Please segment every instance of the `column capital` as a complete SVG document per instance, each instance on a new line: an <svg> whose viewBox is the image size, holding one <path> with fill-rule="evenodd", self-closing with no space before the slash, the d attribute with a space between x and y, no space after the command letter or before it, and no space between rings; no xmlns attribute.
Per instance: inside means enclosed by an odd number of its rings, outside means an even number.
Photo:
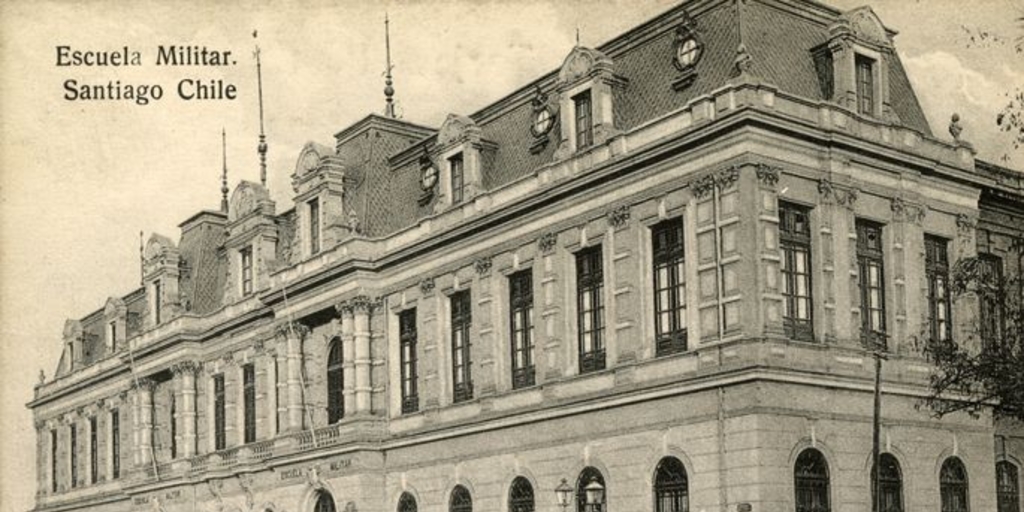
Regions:
<svg viewBox="0 0 1024 512"><path fill-rule="evenodd" d="M305 339L310 332L310 328L301 323L287 321L275 327L275 336L280 338L287 339L292 337L296 337L301 340Z"/></svg>
<svg viewBox="0 0 1024 512"><path fill-rule="evenodd" d="M141 378L133 382L132 387L137 391L141 390L151 392L157 387L157 383L154 379L146 377L148 378Z"/></svg>
<svg viewBox="0 0 1024 512"><path fill-rule="evenodd" d="M172 373L176 376L186 373L189 373L193 375L197 374L201 369L202 365L200 362L193 360L186 360L175 363L171 367Z"/></svg>
<svg viewBox="0 0 1024 512"><path fill-rule="evenodd" d="M375 298L365 295L360 295L353 298L350 303L354 313L370 313L382 305L382 298Z"/></svg>

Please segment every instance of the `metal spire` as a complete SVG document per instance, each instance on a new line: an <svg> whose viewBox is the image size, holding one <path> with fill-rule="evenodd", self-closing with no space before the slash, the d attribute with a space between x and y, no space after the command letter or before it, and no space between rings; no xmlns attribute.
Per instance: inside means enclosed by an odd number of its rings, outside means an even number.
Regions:
<svg viewBox="0 0 1024 512"><path fill-rule="evenodd" d="M393 68L391 63L390 52L389 19L387 13L385 15L385 31L386 53L386 64L385 85L384 92L386 100L385 113L385 117L396 118L393 98L395 91L393 84L392 76L391 72Z"/></svg>
<svg viewBox="0 0 1024 512"><path fill-rule="evenodd" d="M143 238L144 236L143 231L139 230L139 246L140 268L140 285L145 285L145 266L144 247Z"/></svg>
<svg viewBox="0 0 1024 512"><path fill-rule="evenodd" d="M226 130L222 127L222 155L223 159L221 191L222 196L221 205L221 212L228 213L228 201L227 197L229 190L227 180L226 148Z"/></svg>
<svg viewBox="0 0 1024 512"><path fill-rule="evenodd" d="M260 176L261 184L265 187L267 182L266 167L266 155L268 148L264 131L264 118L262 92L262 86L260 49L257 43L254 54L256 59L257 69L260 127L259 141L257 149L260 159ZM257 39L257 31L253 30L253 39Z"/></svg>

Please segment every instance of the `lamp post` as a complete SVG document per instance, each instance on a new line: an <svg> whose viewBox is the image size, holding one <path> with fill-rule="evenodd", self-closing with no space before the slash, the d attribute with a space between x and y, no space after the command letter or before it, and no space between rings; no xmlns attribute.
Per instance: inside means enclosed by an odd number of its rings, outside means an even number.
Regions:
<svg viewBox="0 0 1024 512"><path fill-rule="evenodd" d="M882 360L887 359L886 350L886 344L883 337L872 337L868 347L872 352L875 362L873 414L873 452L873 471L872 475L873 497L873 512L882 512L882 495L880 487L880 428L881 406L881 374Z"/></svg>
<svg viewBox="0 0 1024 512"><path fill-rule="evenodd" d="M555 488L556 496L559 504L564 511L568 506L571 501L574 489L568 484L566 479L562 478L560 485Z"/></svg>
<svg viewBox="0 0 1024 512"><path fill-rule="evenodd" d="M601 512L603 508L605 487L599 483L596 478L592 478L589 484L584 489L587 505L588 512Z"/></svg>

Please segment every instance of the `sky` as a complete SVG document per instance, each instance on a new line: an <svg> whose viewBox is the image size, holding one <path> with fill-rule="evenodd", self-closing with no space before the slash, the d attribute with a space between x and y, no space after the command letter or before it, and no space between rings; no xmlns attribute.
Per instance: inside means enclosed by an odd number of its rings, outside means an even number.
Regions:
<svg viewBox="0 0 1024 512"><path fill-rule="evenodd" d="M40 368L51 378L59 357L64 319L82 317L102 307L108 296L125 294L139 285L139 231L179 237L179 223L201 209L217 209L220 199L221 129L227 130L226 156L232 188L240 179L258 181L257 135L259 128L252 32L257 29L262 61L266 130L269 142L269 186L280 211L290 207L290 176L300 149L309 140L332 146L333 134L368 114L383 111L384 12L390 13L397 110L407 120L438 127L449 112L469 114L558 66L574 44L578 26L582 45L595 46L673 7L677 0L484 1L406 2L204 2L13 0L0 4L0 461L0 511L30 509L34 498L34 432L27 408ZM898 31L896 46L936 136L948 140L947 125L953 111L962 116L963 138L976 144L980 158L1024 169L1024 157L993 122L1007 100L1004 94L1024 85L1024 54L1015 51L1015 38L1024 36L1024 0L982 0L967 6L960 0L879 0L870 3L886 25ZM161 84L164 98L148 103L64 100L66 79L89 84ZM156 67L157 45L197 45L232 53L233 65L225 67ZM79 51L127 48L141 52L142 66L116 67L56 66L58 45ZM234 83L238 98L230 101L178 100L175 86L181 79ZM865 1L835 0L825 2L845 10Z"/></svg>

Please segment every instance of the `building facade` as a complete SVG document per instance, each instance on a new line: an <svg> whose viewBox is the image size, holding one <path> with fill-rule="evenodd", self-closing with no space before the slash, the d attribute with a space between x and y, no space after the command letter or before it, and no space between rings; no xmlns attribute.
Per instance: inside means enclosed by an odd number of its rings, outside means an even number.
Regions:
<svg viewBox="0 0 1024 512"><path fill-rule="evenodd" d="M36 386L32 407L38 439L36 510L472 512L791 510L819 512L871 510L874 350L883 349L880 488L885 510L1019 510L1024 427L956 414L937 419L919 407L933 370L921 352L927 336L968 340L994 314L975 295L952 296L949 270L961 259L978 257L1004 276L1021 273L1024 196L1021 174L979 161L954 124L950 141L933 135L892 44L894 35L868 7L844 12L807 0L692 0L597 48L572 47L561 67L473 114L452 113L438 129L373 114L336 134L334 148L310 142L299 153L292 176L294 204L281 213L263 185L242 181L221 210L200 212L182 223L178 241L154 234L144 246L142 287L83 318L66 321L57 376Z"/></svg>

